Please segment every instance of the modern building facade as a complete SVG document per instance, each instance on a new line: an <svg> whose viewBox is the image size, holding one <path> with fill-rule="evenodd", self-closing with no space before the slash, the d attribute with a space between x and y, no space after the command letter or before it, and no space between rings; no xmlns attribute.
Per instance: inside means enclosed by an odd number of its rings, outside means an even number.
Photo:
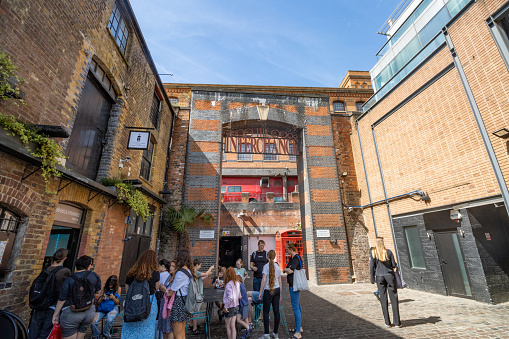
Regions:
<svg viewBox="0 0 509 339"><path fill-rule="evenodd" d="M310 279L320 284L368 280L367 236L357 211L344 211L341 203L359 205L359 194L350 141L352 116L359 115L362 106L373 93L368 72L349 71L338 88L187 84L164 84L166 93L178 108L168 177L181 178L170 183L168 201L176 206L182 204L204 209L215 216L215 224L209 227L202 225L192 229L190 233L193 256L199 257L207 264L230 265L229 256L244 258L245 267L249 267L249 254L256 250L257 240L264 239L267 249L276 249L275 238L277 232L301 228L304 242L304 256Z"/></svg>
<svg viewBox="0 0 509 339"><path fill-rule="evenodd" d="M509 4L503 1L414 0L398 10L401 16L391 18L381 31L388 36L387 44L377 53L379 60L371 71L375 94L364 107L364 112L356 121L352 141L360 188L367 193L360 197L371 243L377 235L385 238L387 246L395 250L402 273L410 288L495 303L509 300L509 245L508 192L509 168L507 123L509 119L508 22Z"/></svg>
<svg viewBox="0 0 509 339"><path fill-rule="evenodd" d="M43 133L53 137L66 156L57 167L62 176L50 178L47 193L41 173L41 160L20 144L19 139L0 128L0 309L11 310L28 322L29 311L27 297L31 282L48 263L55 250L62 247L69 249L69 255L64 265L72 269L78 256L87 255L95 258L94 269L104 281L114 274L125 280L125 274L142 251L156 247L160 215L165 202L159 192L164 189L167 159L174 114L128 0L58 2L0 1L0 50L8 55L18 70L18 75L28 81L22 88L26 106L0 102L1 113L39 127ZM145 221L118 198L118 191L102 185L99 179L120 177L131 183L148 200L150 215ZM128 137L147 137L140 147Z"/></svg>

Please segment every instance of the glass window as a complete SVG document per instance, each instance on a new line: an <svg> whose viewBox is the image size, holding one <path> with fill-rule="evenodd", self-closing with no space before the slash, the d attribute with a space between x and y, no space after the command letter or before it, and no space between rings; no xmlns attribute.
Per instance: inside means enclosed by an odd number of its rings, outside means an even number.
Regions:
<svg viewBox="0 0 509 339"><path fill-rule="evenodd" d="M150 119L152 123L155 128L158 128L159 118L160 115L161 101L155 92L154 92L152 104L150 114Z"/></svg>
<svg viewBox="0 0 509 339"><path fill-rule="evenodd" d="M400 51L394 59L394 61L396 65L398 70L403 68L414 56L418 54L418 53L421 48L418 37L416 36Z"/></svg>
<svg viewBox="0 0 509 339"><path fill-rule="evenodd" d="M228 188L228 192L230 193L241 192L242 190L241 191L242 186L229 186Z"/></svg>
<svg viewBox="0 0 509 339"><path fill-rule="evenodd" d="M296 161L296 155L291 155L296 153L295 146L295 144L291 142L289 144L289 152L290 156L289 157L289 161Z"/></svg>
<svg viewBox="0 0 509 339"><path fill-rule="evenodd" d="M506 3L501 9L497 10L497 14L488 18L486 22L501 55L508 69L509 67L509 4Z"/></svg>
<svg viewBox="0 0 509 339"><path fill-rule="evenodd" d="M356 102L356 111L358 112L362 112L362 107L364 103L362 102Z"/></svg>
<svg viewBox="0 0 509 339"><path fill-rule="evenodd" d="M345 106L344 102L340 101L334 101L333 104L333 110L336 112L341 111L345 111Z"/></svg>
<svg viewBox="0 0 509 339"><path fill-rule="evenodd" d="M237 155L237 160L242 161L252 161L252 154L250 153L245 153L247 152L251 152L252 150L252 145L249 143L240 143L239 146L240 151Z"/></svg>
<svg viewBox="0 0 509 339"><path fill-rule="evenodd" d="M450 0L446 5L450 13L451 17L453 17L457 14L468 4L470 0Z"/></svg>
<svg viewBox="0 0 509 339"><path fill-rule="evenodd" d="M425 269L426 268L424 259L420 240L418 231L416 226L409 226L404 228L404 230L408 246L410 259L412 268L421 268Z"/></svg>
<svg viewBox="0 0 509 339"><path fill-rule="evenodd" d="M178 98L176 98L170 97L169 100L172 105L177 105L178 103Z"/></svg>
<svg viewBox="0 0 509 339"><path fill-rule="evenodd" d="M281 180L275 180L274 182L274 186L281 186Z"/></svg>
<svg viewBox="0 0 509 339"><path fill-rule="evenodd" d="M149 215L144 222L141 217L137 216L136 215L135 226L135 233L141 235L150 236L152 233L153 224L154 216L156 210L155 206L151 205L149 205L149 211L150 211Z"/></svg>
<svg viewBox="0 0 509 339"><path fill-rule="evenodd" d="M264 160L273 161L277 161L278 159L276 147L275 143L266 143L265 146Z"/></svg>
<svg viewBox="0 0 509 339"><path fill-rule="evenodd" d="M129 34L123 18L117 5L115 3L108 25L108 27L113 35L117 44L120 48L123 54L125 54L127 44L128 36Z"/></svg>
<svg viewBox="0 0 509 339"><path fill-rule="evenodd" d="M418 33L418 35L422 46L425 46L428 42L432 40L450 20L451 18L448 11L446 7L443 7Z"/></svg>
<svg viewBox="0 0 509 339"><path fill-rule="evenodd" d="M150 180L150 175L154 149L154 143L151 141L147 150L143 150L142 160L141 167L140 176L146 180Z"/></svg>
<svg viewBox="0 0 509 339"><path fill-rule="evenodd" d="M0 231L7 232L11 232L16 233L20 222L20 218L18 217L13 213L6 209L2 208L0 208Z"/></svg>
<svg viewBox="0 0 509 339"><path fill-rule="evenodd" d="M226 186L222 186L221 189L221 193L226 193Z"/></svg>

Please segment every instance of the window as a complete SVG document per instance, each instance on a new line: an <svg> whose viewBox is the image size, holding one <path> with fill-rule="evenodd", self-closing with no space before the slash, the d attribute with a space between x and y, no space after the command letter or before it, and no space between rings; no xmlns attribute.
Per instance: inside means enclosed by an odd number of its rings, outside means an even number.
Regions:
<svg viewBox="0 0 509 339"><path fill-rule="evenodd" d="M116 3L115 4L109 21L108 26L118 45L124 55L126 51L127 42L129 33L124 20Z"/></svg>
<svg viewBox="0 0 509 339"><path fill-rule="evenodd" d="M228 192L231 193L238 193L242 191L242 189L241 191L242 186L229 186L228 188Z"/></svg>
<svg viewBox="0 0 509 339"><path fill-rule="evenodd" d="M226 186L222 186L221 189L221 193L226 193Z"/></svg>
<svg viewBox="0 0 509 339"><path fill-rule="evenodd" d="M150 114L150 119L152 123L155 128L158 128L159 119L161 106L161 101L156 93L154 91L153 98Z"/></svg>
<svg viewBox="0 0 509 339"><path fill-rule="evenodd" d="M172 105L178 105L178 100L179 102L178 98L170 97L169 100Z"/></svg>
<svg viewBox="0 0 509 339"><path fill-rule="evenodd" d="M140 216L135 216L134 224L135 226L135 234L149 236L152 234L153 223L154 217L156 210L155 206L151 205L149 205L149 215L144 222Z"/></svg>
<svg viewBox="0 0 509 339"><path fill-rule="evenodd" d="M291 142L289 144L289 151L290 155L289 157L289 161L296 161L296 155L291 155L296 153L295 146L295 144Z"/></svg>
<svg viewBox="0 0 509 339"><path fill-rule="evenodd" d="M362 106L363 106L364 103L362 102L356 102L356 111L358 112L362 112L363 110Z"/></svg>
<svg viewBox="0 0 509 339"><path fill-rule="evenodd" d="M486 20L486 21L497 46L504 61L508 69L509 67L509 5L506 5Z"/></svg>
<svg viewBox="0 0 509 339"><path fill-rule="evenodd" d="M278 159L277 153L276 150L276 144L274 143L265 143L265 149L264 156L264 160L269 161L277 161Z"/></svg>
<svg viewBox="0 0 509 339"><path fill-rule="evenodd" d="M252 154L245 152L251 152L252 150L252 145L249 143L241 143L239 144L239 148L240 152L237 155L237 160L240 161L252 161Z"/></svg>
<svg viewBox="0 0 509 339"><path fill-rule="evenodd" d="M281 186L281 180L275 180L274 182L274 186Z"/></svg>
<svg viewBox="0 0 509 339"><path fill-rule="evenodd" d="M226 145L224 142L222 145L222 160L225 161L227 160L226 155L225 148L226 150Z"/></svg>
<svg viewBox="0 0 509 339"><path fill-rule="evenodd" d="M343 111L345 111L345 103L341 101L334 101L333 104L333 108L334 112Z"/></svg>
<svg viewBox="0 0 509 339"><path fill-rule="evenodd" d="M412 268L420 268L424 269L426 268L424 259L420 240L418 231L416 226L409 226L404 228L404 230L408 246L411 265Z"/></svg>
<svg viewBox="0 0 509 339"><path fill-rule="evenodd" d="M153 154L154 150L154 143L151 141L147 150L143 150L141 167L140 176L149 182L150 178L150 174L152 165Z"/></svg>
<svg viewBox="0 0 509 339"><path fill-rule="evenodd" d="M15 240L16 234L21 223L21 218L7 209L0 207L0 245L2 245L0 248L0 278L4 278L7 272L7 266L10 258L14 240Z"/></svg>

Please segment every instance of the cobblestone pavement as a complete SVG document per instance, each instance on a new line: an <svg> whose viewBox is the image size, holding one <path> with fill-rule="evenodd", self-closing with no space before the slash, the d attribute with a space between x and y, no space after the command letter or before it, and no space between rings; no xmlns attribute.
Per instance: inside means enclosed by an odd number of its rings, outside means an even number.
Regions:
<svg viewBox="0 0 509 339"><path fill-rule="evenodd" d="M509 303L490 305L466 299L442 296L408 289L399 290L400 310L403 328L386 328L384 322L380 305L373 294L376 289L375 285L359 283L355 284L316 286L311 284L311 290L300 293L303 312L303 338L323 339L330 338L509 338ZM212 322L212 338L227 338L224 323L220 324L215 307ZM288 293L284 302L284 311L289 328L293 328L295 323ZM250 338L259 338L263 333L263 325L251 333ZM282 323L279 332L280 338L289 338ZM120 328L114 337L120 339ZM188 334L187 338L199 338Z"/></svg>

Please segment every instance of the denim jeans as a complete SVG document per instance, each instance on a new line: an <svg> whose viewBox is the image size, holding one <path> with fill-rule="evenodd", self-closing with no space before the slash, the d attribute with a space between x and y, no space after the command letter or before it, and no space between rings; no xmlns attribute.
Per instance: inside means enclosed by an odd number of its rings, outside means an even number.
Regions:
<svg viewBox="0 0 509 339"><path fill-rule="evenodd" d="M119 312L119 309L117 305L113 310L108 313L101 312L97 312L98 316L98 318L96 322L91 325L92 331L92 337L95 338L99 337L101 333L99 329L99 325L102 319L106 317L106 318L103 329L103 335L107 337L111 337L111 329L113 325L114 321L116 317Z"/></svg>
<svg viewBox="0 0 509 339"><path fill-rule="evenodd" d="M52 321L54 310L55 309L49 308L42 310L34 310L31 319L29 326L29 336L28 334L29 339L44 339L48 337L52 329L53 325Z"/></svg>
<svg viewBox="0 0 509 339"><path fill-rule="evenodd" d="M293 287L289 287L291 302L294 313L295 320L296 326L295 331L296 329L296 333L300 333L300 332L302 325L302 310L300 302L300 291L293 291Z"/></svg>
<svg viewBox="0 0 509 339"><path fill-rule="evenodd" d="M254 277L253 280L253 291L258 291L258 292L260 291L262 278L260 278Z"/></svg>

